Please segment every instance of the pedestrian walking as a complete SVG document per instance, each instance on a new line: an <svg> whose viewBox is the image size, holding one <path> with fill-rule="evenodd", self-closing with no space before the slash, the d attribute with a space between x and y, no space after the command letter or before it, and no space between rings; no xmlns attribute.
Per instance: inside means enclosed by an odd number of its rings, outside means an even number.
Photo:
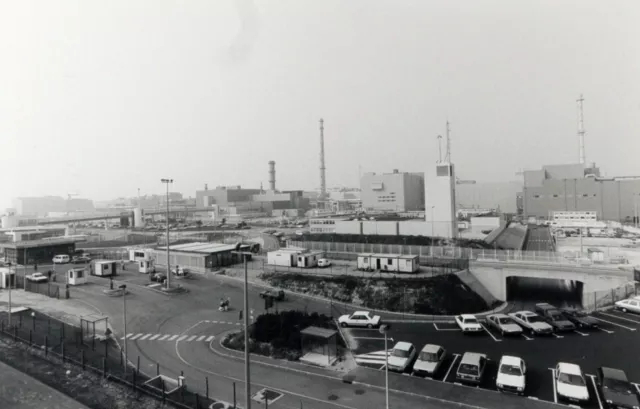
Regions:
<svg viewBox="0 0 640 409"><path fill-rule="evenodd" d="M37 263L34 263L34 271L37 272L38 270L38 268Z"/></svg>
<svg viewBox="0 0 640 409"><path fill-rule="evenodd" d="M124 260L122 260L121 263L121 268L122 270L126 270L126 266Z"/></svg>

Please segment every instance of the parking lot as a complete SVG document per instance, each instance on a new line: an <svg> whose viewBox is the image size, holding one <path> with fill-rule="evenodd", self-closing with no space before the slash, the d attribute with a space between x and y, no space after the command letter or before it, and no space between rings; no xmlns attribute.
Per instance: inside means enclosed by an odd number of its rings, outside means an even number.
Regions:
<svg viewBox="0 0 640 409"><path fill-rule="evenodd" d="M597 367L606 366L624 370L640 395L640 368L638 364L636 346L640 340L640 315L628 314L615 311L607 311L594 314L601 328L590 330L582 329L566 333L543 336L522 335L515 337L505 337L484 325L484 332L477 334L463 334L454 323L437 323L405 324L393 323L389 332L389 350L396 341L411 342L418 351L427 343L441 345L446 349L447 355L445 360L432 381L451 383L456 383L456 372L462 355L466 352L485 353L489 360L480 388L497 392L495 384L498 362L503 355L513 355L525 360L527 367L525 395L529 398L561 403L565 403L558 399L553 380L553 369L559 361L578 364L584 372L590 395L590 401L580 406L587 408L602 409L607 407L602 398L600 390L595 389L595 376ZM383 371L385 362L384 349L384 339L377 329L360 329L348 328L342 330L359 365ZM409 368L404 376L411 376ZM390 377L403 375L390 373Z"/></svg>

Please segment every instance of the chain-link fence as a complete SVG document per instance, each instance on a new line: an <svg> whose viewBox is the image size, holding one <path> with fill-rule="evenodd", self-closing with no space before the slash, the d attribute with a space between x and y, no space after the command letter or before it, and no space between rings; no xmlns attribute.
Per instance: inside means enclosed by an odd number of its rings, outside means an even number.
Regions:
<svg viewBox="0 0 640 409"><path fill-rule="evenodd" d="M638 284L634 283L629 283L614 289L590 292L585 292L583 295L583 308L588 311L593 311L611 306L615 304L615 302L623 300L638 295Z"/></svg>

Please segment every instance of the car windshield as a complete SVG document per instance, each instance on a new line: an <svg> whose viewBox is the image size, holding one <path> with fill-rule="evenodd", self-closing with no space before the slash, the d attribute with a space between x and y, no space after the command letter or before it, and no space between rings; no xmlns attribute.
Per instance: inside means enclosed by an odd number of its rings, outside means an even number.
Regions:
<svg viewBox="0 0 640 409"><path fill-rule="evenodd" d="M503 374L510 375L521 376L522 374L521 368L518 366L508 365L504 364L500 366L499 372Z"/></svg>
<svg viewBox="0 0 640 409"><path fill-rule="evenodd" d="M501 325L505 325L512 324L513 322L510 318L504 317L500 318L499 317L498 321Z"/></svg>
<svg viewBox="0 0 640 409"><path fill-rule="evenodd" d="M420 360L428 362L437 362L437 354L428 352L421 352L419 358Z"/></svg>
<svg viewBox="0 0 640 409"><path fill-rule="evenodd" d="M403 358L407 358L409 356L409 352L404 350L396 349L394 349L391 356Z"/></svg>
<svg viewBox="0 0 640 409"><path fill-rule="evenodd" d="M603 381L603 385L604 387L615 391L621 393L629 395L633 393L632 390L632 386L629 382L621 381L623 380L609 379L605 378Z"/></svg>
<svg viewBox="0 0 640 409"><path fill-rule="evenodd" d="M468 364L461 364L459 367L458 372L463 374L476 375L478 374L478 367L474 365Z"/></svg>
<svg viewBox="0 0 640 409"><path fill-rule="evenodd" d="M561 373L560 373L558 377L558 381L562 383L563 383L576 386L585 386L585 382L582 376L573 374Z"/></svg>
<svg viewBox="0 0 640 409"><path fill-rule="evenodd" d="M541 317L537 316L528 316L527 318L526 316L526 321L528 321L530 323L537 323L542 322L542 321Z"/></svg>
<svg viewBox="0 0 640 409"><path fill-rule="evenodd" d="M476 324L479 322L474 318L466 318L462 320L464 321L463 322L467 324Z"/></svg>
<svg viewBox="0 0 640 409"><path fill-rule="evenodd" d="M563 315L561 313L557 312L554 312L549 314L552 320L558 321L563 320L565 319Z"/></svg>

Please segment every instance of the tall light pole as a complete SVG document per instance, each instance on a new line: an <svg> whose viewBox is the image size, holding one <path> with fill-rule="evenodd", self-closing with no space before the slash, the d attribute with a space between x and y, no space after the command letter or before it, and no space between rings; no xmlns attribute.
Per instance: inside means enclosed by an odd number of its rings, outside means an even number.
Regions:
<svg viewBox="0 0 640 409"><path fill-rule="evenodd" d="M8 307L8 316L9 328L11 328L12 322L12 297L11 293L13 284L13 281L15 281L17 276L17 264L18 263L14 264L14 273L13 275L9 274L9 278ZM11 263L9 263L9 267L11 267Z"/></svg>
<svg viewBox="0 0 640 409"><path fill-rule="evenodd" d="M127 330L126 307L126 285L125 284L118 286L122 290L123 296L123 310L124 332L124 353L125 357L123 365L124 372L126 376L127 370L128 359L127 346Z"/></svg>
<svg viewBox="0 0 640 409"><path fill-rule="evenodd" d="M639 195L640 197L640 193L634 193L634 224L635 228L638 228L639 223L638 219L639 217L638 210L638 206L637 199Z"/></svg>
<svg viewBox="0 0 640 409"><path fill-rule="evenodd" d="M233 254L242 255L244 264L244 316L243 314L245 332L244 337L244 348L245 370L245 391L246 409L251 409L251 396L250 373L249 335L249 310L248 287L248 273L247 256L251 255L251 253L241 251L241 243L236 244L236 250L232 252Z"/></svg>
<svg viewBox="0 0 640 409"><path fill-rule="evenodd" d="M434 236L435 238L434 231L434 224L435 226L434 213L435 205L431 205L430 207L431 211L431 230L432 240Z"/></svg>
<svg viewBox="0 0 640 409"><path fill-rule="evenodd" d="M388 331L390 327L388 324L382 324L379 328L380 333L384 334L385 348L385 389L386 409L389 409L389 394L388 371Z"/></svg>
<svg viewBox="0 0 640 409"><path fill-rule="evenodd" d="M166 288L169 289L170 287L171 265L170 267L170 252L169 245L170 247L169 230L169 184L173 183L173 179L161 179L161 182L166 184L167 188L166 193L166 234L167 240L166 247L167 267L166 284Z"/></svg>

